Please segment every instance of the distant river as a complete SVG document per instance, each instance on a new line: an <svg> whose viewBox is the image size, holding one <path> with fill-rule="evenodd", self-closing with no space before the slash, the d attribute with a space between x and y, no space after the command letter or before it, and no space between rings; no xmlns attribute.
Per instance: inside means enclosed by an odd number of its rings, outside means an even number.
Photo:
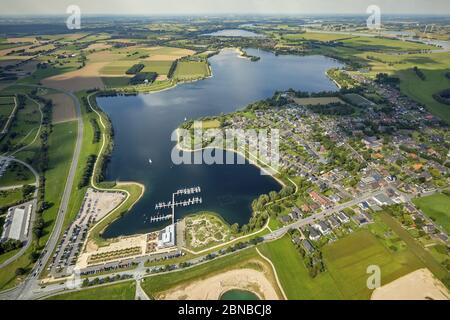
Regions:
<svg viewBox="0 0 450 320"><path fill-rule="evenodd" d="M115 131L115 146L107 172L107 180L136 181L145 185L147 189L145 195L129 213L112 224L105 232L104 236L108 238L152 231L161 228L164 224L153 224L147 219L156 213L155 203L171 201L171 193L182 187L200 186L202 190L203 204L187 208L176 209L176 219L201 210L217 211L228 223L246 224L251 216L251 202L260 195L282 188L273 178L261 175L259 169L251 165L189 165L173 166L171 159L171 154L174 144L170 139L172 133L184 120L233 112L255 101L271 97L276 90L284 90L290 88L312 92L337 89L325 74L328 69L341 66L337 61L321 56L279 56L259 50L249 49L249 54L262 57L260 61L254 62L238 57L235 51L225 50L210 59L214 76L206 80L180 85L172 89L152 94L141 94L137 96L98 98L98 103L110 117Z"/></svg>

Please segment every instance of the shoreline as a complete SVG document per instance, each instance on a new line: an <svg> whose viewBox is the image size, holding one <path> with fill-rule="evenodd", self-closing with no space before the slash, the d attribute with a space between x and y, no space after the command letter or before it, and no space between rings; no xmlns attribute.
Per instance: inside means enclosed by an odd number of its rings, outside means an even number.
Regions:
<svg viewBox="0 0 450 320"><path fill-rule="evenodd" d="M283 188L287 186L284 181L272 174L265 168L261 166L258 162L260 162L271 168L273 170L278 174L282 174L279 171L271 167L267 164L253 155L254 154L248 153L257 160L253 160L246 156L242 151L238 150L220 147L213 147L209 146L196 149L188 149L179 144L179 132L177 127L177 139L176 148L180 151L192 153L198 152L206 150L220 149L224 151L231 152L239 155L249 162L250 164L267 173L267 175L271 177L277 181Z"/></svg>

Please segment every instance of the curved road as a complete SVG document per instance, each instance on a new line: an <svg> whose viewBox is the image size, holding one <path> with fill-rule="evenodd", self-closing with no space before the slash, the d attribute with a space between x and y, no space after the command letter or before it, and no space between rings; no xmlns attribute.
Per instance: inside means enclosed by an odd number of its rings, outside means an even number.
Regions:
<svg viewBox="0 0 450 320"><path fill-rule="evenodd" d="M31 218L30 222L29 229L32 229L36 216L36 212L37 200L36 200L39 187L39 175L32 166L18 159L12 158L11 157L11 161L14 161L19 163L26 167L32 172L35 177L36 181L36 189L33 202L33 206L31 214ZM22 247L19 252L12 257L8 259L1 264L0 265L0 269L5 267L23 255L30 246L32 242L32 234L31 230L29 230L28 235L25 246Z"/></svg>
<svg viewBox="0 0 450 320"><path fill-rule="evenodd" d="M30 274L24 282L17 287L5 292L0 293L0 299L30 299L33 295L32 291L38 288L38 278L49 260L56 246L62 229L72 190L79 159L84 131L84 126L82 117L80 104L77 97L73 93L60 90L56 90L70 96L74 102L78 124L78 130L75 148L68 176L66 182L63 195L61 201L56 220L52 233L45 247L44 254L33 268ZM40 88L46 88L38 85L23 85L26 86Z"/></svg>

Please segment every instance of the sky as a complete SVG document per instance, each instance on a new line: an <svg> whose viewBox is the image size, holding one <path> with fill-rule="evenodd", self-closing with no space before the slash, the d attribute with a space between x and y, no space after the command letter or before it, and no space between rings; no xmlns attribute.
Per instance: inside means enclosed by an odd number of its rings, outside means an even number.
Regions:
<svg viewBox="0 0 450 320"><path fill-rule="evenodd" d="M90 14L109 14L158 15L182 15L205 14L215 15L220 14L291 14L295 15L310 14L366 14L366 10L369 5L377 5L381 8L381 12L387 14L450 14L450 0L0 0L0 14L54 14L65 15L68 5L78 5L83 13Z"/></svg>

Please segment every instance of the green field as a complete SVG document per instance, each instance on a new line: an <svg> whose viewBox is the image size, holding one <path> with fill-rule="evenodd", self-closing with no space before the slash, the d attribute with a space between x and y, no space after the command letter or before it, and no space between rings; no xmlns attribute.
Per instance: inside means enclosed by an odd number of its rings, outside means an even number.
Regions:
<svg viewBox="0 0 450 320"><path fill-rule="evenodd" d="M436 49L435 47L415 42L402 41L393 39L382 38L376 37L353 37L350 39L346 39L341 42L346 46L357 49L363 51L406 51L429 50Z"/></svg>
<svg viewBox="0 0 450 320"><path fill-rule="evenodd" d="M417 241L410 235L408 231L403 228L399 222L392 217L384 213L379 215L384 223L390 227L406 244L409 250L420 260L422 264L430 270L433 274L447 285L447 288L450 284L449 281L450 273L435 259L433 257L428 250L427 250Z"/></svg>
<svg viewBox="0 0 450 320"><path fill-rule="evenodd" d="M259 247L261 253L271 260L275 267L282 286L289 300L302 300L323 299L334 300L343 298L332 278L328 273L322 273L314 279L310 278L308 271L303 262L300 255L292 243L289 236L286 236L281 239L276 241L264 244Z"/></svg>
<svg viewBox="0 0 450 320"><path fill-rule="evenodd" d="M22 192L22 188L18 188L16 189L5 191L0 191L0 207L7 207L14 204L23 199Z"/></svg>
<svg viewBox="0 0 450 320"><path fill-rule="evenodd" d="M334 243L326 245L322 251L327 271L320 274L315 278L311 278L298 252L288 237L261 246L262 253L272 260L284 289L289 299L369 299L372 291L367 288L366 283L368 276L366 272L368 265L379 265L382 273L382 285L392 281L423 266L419 260L408 250L393 253L386 248L374 235L367 230L360 230Z"/></svg>
<svg viewBox="0 0 450 320"><path fill-rule="evenodd" d="M439 193L426 197L413 199L415 205L440 226L448 233L450 233L450 196L443 194Z"/></svg>
<svg viewBox="0 0 450 320"><path fill-rule="evenodd" d="M130 281L126 282L107 285L94 288L90 288L50 297L46 300L135 300L135 295L136 285L134 281Z"/></svg>
<svg viewBox="0 0 450 320"><path fill-rule="evenodd" d="M400 87L401 91L413 99L425 105L432 113L441 118L448 123L450 123L450 106L445 105L436 101L433 97L434 94L450 87L450 81L444 74L450 70L450 52L439 53L417 54L399 55L375 52L356 53L355 56L361 58L368 59L371 70L369 75L374 77L378 73L387 73L398 76L401 80ZM425 80L419 79L413 69L416 65L426 76Z"/></svg>
<svg viewBox="0 0 450 320"><path fill-rule="evenodd" d="M318 33L310 32L306 32L308 33L291 34L287 34L283 36L283 39L290 40L311 40L324 42L335 41L348 38L352 36L337 34Z"/></svg>
<svg viewBox="0 0 450 320"><path fill-rule="evenodd" d="M159 75L167 75L173 63L172 61L146 61L142 63L146 66L145 67L142 71L143 72L155 72Z"/></svg>
<svg viewBox="0 0 450 320"><path fill-rule="evenodd" d="M77 121L72 121L53 125L53 132L50 137L49 144L49 169L46 174L46 180L45 199L53 206L44 212L43 216L46 226L44 230L45 236L39 240L43 245L47 240L53 228L54 224L59 208L65 184L66 178L68 174L72 159L75 145L77 130Z"/></svg>
<svg viewBox="0 0 450 320"><path fill-rule="evenodd" d="M372 291L368 289L366 283L368 276L366 272L368 267L372 265L376 265L380 267L381 273L381 286L389 283L396 279L405 275L424 266L412 252L406 249L401 251L393 252L386 248L373 234L366 230L362 230L332 244L325 246L323 252L326 265L330 274L340 291L346 299L369 299Z"/></svg>
<svg viewBox="0 0 450 320"><path fill-rule="evenodd" d="M209 75L209 67L207 63L202 61L182 61L178 62L176 70L174 76L175 79L181 81L188 81L198 79L205 77Z"/></svg>
<svg viewBox="0 0 450 320"><path fill-rule="evenodd" d="M136 64L136 60L119 60L111 63L101 69L101 73L105 75L125 75L126 71L130 69L132 66Z"/></svg>

